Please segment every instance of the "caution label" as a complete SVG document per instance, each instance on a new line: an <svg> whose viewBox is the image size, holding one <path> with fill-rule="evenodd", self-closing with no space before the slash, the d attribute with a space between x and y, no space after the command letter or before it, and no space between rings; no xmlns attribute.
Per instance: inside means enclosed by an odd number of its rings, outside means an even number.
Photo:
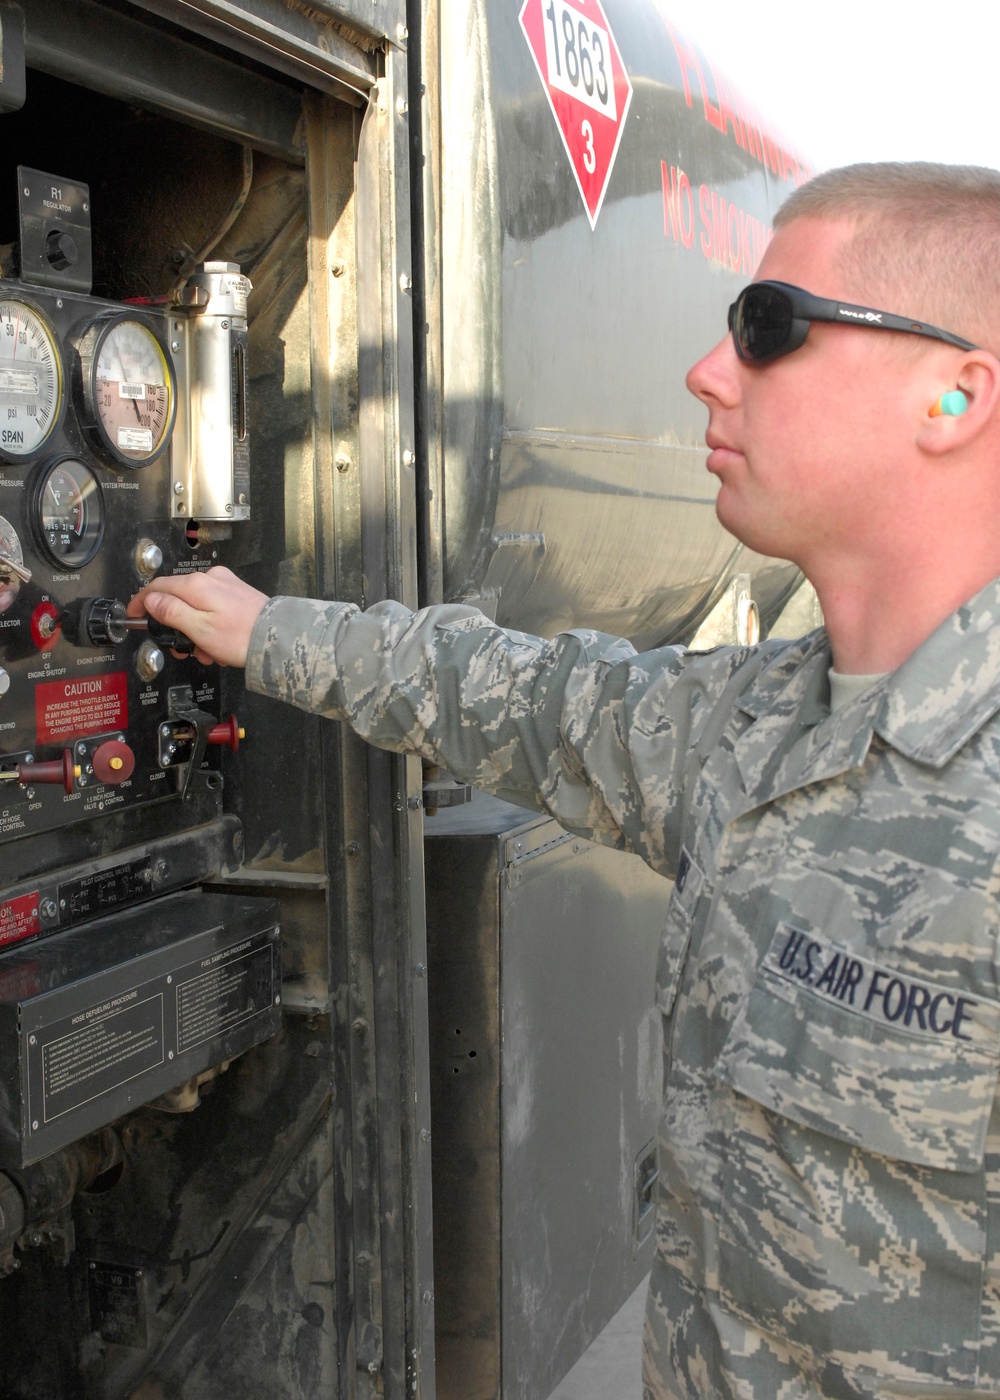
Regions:
<svg viewBox="0 0 1000 1400"><path fill-rule="evenodd" d="M69 740L114 729L126 729L128 722L127 676L124 671L101 675L72 678L38 684L35 689L37 745L64 743Z"/></svg>
<svg viewBox="0 0 1000 1400"><path fill-rule="evenodd" d="M7 945L40 932L41 926L39 915L39 896L37 891L0 902L0 948Z"/></svg>

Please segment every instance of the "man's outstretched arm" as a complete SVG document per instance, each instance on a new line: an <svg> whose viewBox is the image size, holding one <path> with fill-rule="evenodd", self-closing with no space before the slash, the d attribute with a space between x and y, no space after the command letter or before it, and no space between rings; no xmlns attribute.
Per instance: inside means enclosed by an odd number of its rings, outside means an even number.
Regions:
<svg viewBox="0 0 1000 1400"><path fill-rule="evenodd" d="M651 850L647 784L655 785L658 802L668 800L674 785L668 772L637 774L629 749L634 720L641 743L645 724L631 712L644 704L651 679L628 642L587 631L564 633L550 641L502 629L470 607L451 604L414 613L394 602L381 603L363 613L351 605L296 598L267 599L223 568L202 574L159 578L129 604L134 616L145 609L158 621L192 639L199 660L246 666L248 688L331 718L346 720L362 737L383 748L421 754L462 779L524 805L547 810L565 826L608 843L640 850L654 865L663 866L663 850ZM661 655L661 685L682 668L678 654ZM684 748L668 744L662 758L683 758ZM662 819L653 823L658 848L664 836ZM664 723L662 709L653 707L657 729Z"/></svg>

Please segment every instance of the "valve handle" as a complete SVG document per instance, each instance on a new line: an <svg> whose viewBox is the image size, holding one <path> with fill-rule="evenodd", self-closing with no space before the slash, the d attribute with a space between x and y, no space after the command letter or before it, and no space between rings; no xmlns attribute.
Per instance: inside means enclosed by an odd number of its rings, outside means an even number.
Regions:
<svg viewBox="0 0 1000 1400"><path fill-rule="evenodd" d="M226 720L213 726L207 736L207 745L226 745L232 753L236 753L240 742L245 736L245 729L239 725L236 715L231 713Z"/></svg>
<svg viewBox="0 0 1000 1400"><path fill-rule="evenodd" d="M24 784L32 783L45 784L61 783L67 794L73 794L75 779L80 778L81 770L80 765L74 764L72 750L64 749L59 759L39 762L21 763L17 765L18 781Z"/></svg>
<svg viewBox="0 0 1000 1400"><path fill-rule="evenodd" d="M110 740L102 743L95 749L91 761L95 777L99 783L110 785L120 785L130 777L135 768L135 755L127 744L117 740Z"/></svg>

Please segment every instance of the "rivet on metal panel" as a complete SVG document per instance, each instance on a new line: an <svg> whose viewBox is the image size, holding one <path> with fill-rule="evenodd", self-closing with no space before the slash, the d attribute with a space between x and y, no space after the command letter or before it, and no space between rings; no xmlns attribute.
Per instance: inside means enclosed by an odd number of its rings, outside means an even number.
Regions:
<svg viewBox="0 0 1000 1400"><path fill-rule="evenodd" d="M422 1300L425 1305L430 1305L434 1300L434 1294L429 1290L425 1290L422 1295Z"/></svg>
<svg viewBox="0 0 1000 1400"><path fill-rule="evenodd" d="M344 453L338 453L335 458L335 466L339 472L345 472L349 470L352 464L350 455Z"/></svg>
<svg viewBox="0 0 1000 1400"><path fill-rule="evenodd" d="M400 46L404 46L408 38L408 28L401 22L397 24L396 33L397 40Z"/></svg>
<svg viewBox="0 0 1000 1400"><path fill-rule="evenodd" d="M424 978L426 975L426 967L421 963L417 963L414 968L414 975L418 978Z"/></svg>
<svg viewBox="0 0 1000 1400"><path fill-rule="evenodd" d="M418 810L422 805L422 799L418 796L412 796L407 799L407 807L411 810ZM406 458L407 453L404 453L404 465Z"/></svg>
<svg viewBox="0 0 1000 1400"><path fill-rule="evenodd" d="M336 278L342 277L346 271L346 264L342 261L335 261L331 267L331 273Z"/></svg>
<svg viewBox="0 0 1000 1400"><path fill-rule="evenodd" d="M425 1128L420 1130L419 1137L422 1142L429 1142L431 1139L431 1134L429 1130Z"/></svg>
<svg viewBox="0 0 1000 1400"><path fill-rule="evenodd" d="M400 288L403 293L408 293L410 290L412 285L410 277L405 272L400 274L399 283Z"/></svg>
<svg viewBox="0 0 1000 1400"><path fill-rule="evenodd" d="M345 852L348 857L355 857L360 854L360 844L356 841L350 841L345 848Z"/></svg>
<svg viewBox="0 0 1000 1400"><path fill-rule="evenodd" d="M399 116L405 115L408 109L408 105L407 100L401 96L397 99L396 106L396 110Z"/></svg>
<svg viewBox="0 0 1000 1400"><path fill-rule="evenodd" d="M415 460L415 453L410 449L405 449L402 454L402 462L405 467L413 467ZM418 800L414 805L420 805Z"/></svg>

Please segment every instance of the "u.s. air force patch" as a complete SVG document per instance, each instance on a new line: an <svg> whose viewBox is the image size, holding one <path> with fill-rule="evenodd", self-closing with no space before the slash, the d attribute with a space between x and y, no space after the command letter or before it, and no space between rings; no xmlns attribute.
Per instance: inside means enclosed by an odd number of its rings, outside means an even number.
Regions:
<svg viewBox="0 0 1000 1400"><path fill-rule="evenodd" d="M781 923L764 958L762 970L818 997L834 1002L875 1023L891 1025L910 1034L952 1038L958 1041L996 1047L1000 1032L1000 1005L908 976L839 947L820 936Z"/></svg>
<svg viewBox="0 0 1000 1400"><path fill-rule="evenodd" d="M969 1171L980 1167L1000 1059L1000 1004L967 989L941 985L855 953L819 934L780 924L772 937L746 1001L738 1013L718 1064L721 1077L744 1095L798 1123L887 1156L922 1165Z"/></svg>

